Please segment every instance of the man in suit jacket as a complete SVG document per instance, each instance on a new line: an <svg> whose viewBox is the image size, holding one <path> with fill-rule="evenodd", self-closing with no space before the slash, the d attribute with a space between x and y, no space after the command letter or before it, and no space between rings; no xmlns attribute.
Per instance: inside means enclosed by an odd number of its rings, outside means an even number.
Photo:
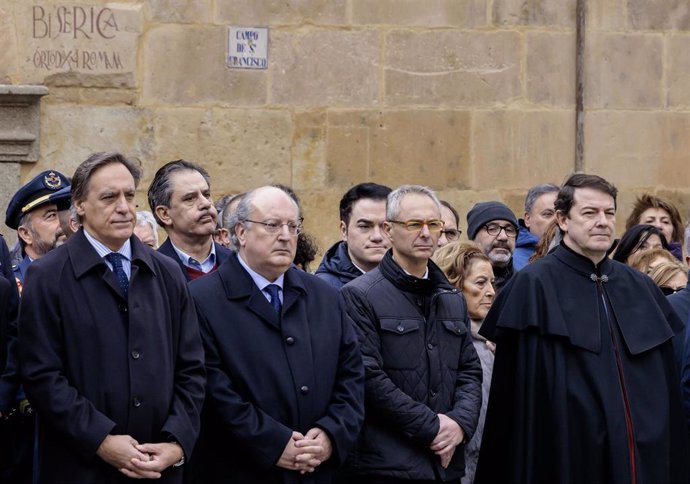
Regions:
<svg viewBox="0 0 690 484"><path fill-rule="evenodd" d="M162 478L163 482L181 482L183 457L190 455L197 437L204 390L203 353L196 316L186 282L177 264L157 253L132 236L136 217L134 197L140 174L139 168L119 153L95 153L78 167L73 177L72 196L83 227L64 244L33 263L29 268L21 302L19 324L19 356L24 388L39 417L38 460L38 482L115 483L134 478Z"/></svg>
<svg viewBox="0 0 690 484"><path fill-rule="evenodd" d="M237 208L238 223L234 227L240 247L216 273L193 282L190 286L197 308L206 354L207 376L207 401L202 418L202 432L192 471L196 482L250 482L254 484L292 482L329 483L334 469L345 459L356 439L363 420L363 368L354 331L341 316L336 290L314 276L301 271L292 265L302 221L296 204L282 189L263 186L246 195Z"/></svg>
<svg viewBox="0 0 690 484"><path fill-rule="evenodd" d="M213 235L217 228L216 223L218 214L211 199L210 184L210 177L204 168L194 163L180 159L166 164L157 171L148 191L148 199L151 210L157 222L168 233L168 239L157 249L162 253L176 260L182 269L188 282L216 270L220 264L228 258L230 251L213 240Z"/></svg>

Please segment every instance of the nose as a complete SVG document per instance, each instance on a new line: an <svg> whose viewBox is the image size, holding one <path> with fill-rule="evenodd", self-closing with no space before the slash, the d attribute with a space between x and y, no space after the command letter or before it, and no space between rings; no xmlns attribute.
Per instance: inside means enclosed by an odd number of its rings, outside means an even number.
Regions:
<svg viewBox="0 0 690 484"><path fill-rule="evenodd" d="M116 210L120 213L125 213L130 210L129 209L129 203L124 193L118 197L116 205Z"/></svg>
<svg viewBox="0 0 690 484"><path fill-rule="evenodd" d="M278 233L278 238L281 240L289 240L293 237L291 233L290 235L289 229L287 224L283 224L282 226L281 224L280 230Z"/></svg>
<svg viewBox="0 0 690 484"><path fill-rule="evenodd" d="M199 203L199 208L204 209L205 209L212 205L211 200L202 194L198 197Z"/></svg>
<svg viewBox="0 0 690 484"><path fill-rule="evenodd" d="M503 228L502 227L496 237L496 239L501 240L508 240L508 237L505 229Z"/></svg>
<svg viewBox="0 0 690 484"><path fill-rule="evenodd" d="M383 230L381 226L379 225L374 225L370 239L373 241L379 241L383 240Z"/></svg>
<svg viewBox="0 0 690 484"><path fill-rule="evenodd" d="M495 295L495 291L494 286L493 284L489 282L487 288L486 296L490 299L494 299L493 298Z"/></svg>
<svg viewBox="0 0 690 484"><path fill-rule="evenodd" d="M440 236L439 237L437 244L438 247L442 247L446 245L448 242L446 235L442 232Z"/></svg>
<svg viewBox="0 0 690 484"><path fill-rule="evenodd" d="M431 236L431 233L427 224L425 223L420 231L420 236L427 238Z"/></svg>

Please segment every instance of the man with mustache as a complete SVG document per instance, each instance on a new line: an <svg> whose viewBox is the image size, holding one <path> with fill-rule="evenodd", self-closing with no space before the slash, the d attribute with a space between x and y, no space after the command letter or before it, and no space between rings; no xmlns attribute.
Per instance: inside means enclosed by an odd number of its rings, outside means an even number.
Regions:
<svg viewBox="0 0 690 484"><path fill-rule="evenodd" d="M495 201L477 203L467 214L468 238L478 244L491 261L495 277L495 287L497 294L514 274L512 259L518 232L518 221L513 213L505 204Z"/></svg>
<svg viewBox="0 0 690 484"><path fill-rule="evenodd" d="M617 190L611 183L596 175L574 174L564 183L555 200L556 218L563 242L545 257L521 269L497 297L480 330L481 335L497 344L491 388L475 483L665 483L688 482L688 432L684 422L672 340L685 326L649 277L606 256L614 239Z"/></svg>
<svg viewBox="0 0 690 484"><path fill-rule="evenodd" d="M436 249L444 224L441 218L441 206L436 194L425 186L403 185L390 193L387 199L384 233L392 245L377 267L347 284L341 290L342 307L358 333L365 370L365 422L356 450L349 462L342 482L357 482L362 484L451 482L459 483L465 469L463 444L470 440L476 428L481 404L482 369L470 335L466 303L456 288L448 282L443 272L430 259Z"/></svg>
<svg viewBox="0 0 690 484"><path fill-rule="evenodd" d="M205 169L194 163L181 159L164 164L156 173L148 189L148 202L158 224L166 231L168 238L160 247L158 251L176 260L180 265L188 282L216 270L219 265L228 258L231 252L220 244L214 242L213 235L216 230L217 213L211 198L209 175Z"/></svg>

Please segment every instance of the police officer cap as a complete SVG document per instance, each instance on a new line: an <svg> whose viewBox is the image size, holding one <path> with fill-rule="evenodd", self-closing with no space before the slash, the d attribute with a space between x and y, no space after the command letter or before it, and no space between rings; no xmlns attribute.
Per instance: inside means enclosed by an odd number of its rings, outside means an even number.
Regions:
<svg viewBox="0 0 690 484"><path fill-rule="evenodd" d="M19 189L11 199L6 212L5 224L12 229L17 230L19 222L23 215L43 205L50 203L56 204L59 210L63 210L69 208L71 199L70 184L67 178L56 170L48 170L41 173Z"/></svg>

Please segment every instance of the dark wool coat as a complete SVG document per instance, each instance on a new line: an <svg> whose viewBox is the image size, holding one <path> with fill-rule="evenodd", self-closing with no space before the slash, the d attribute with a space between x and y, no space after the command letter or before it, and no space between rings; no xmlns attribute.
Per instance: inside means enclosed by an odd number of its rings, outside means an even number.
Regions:
<svg viewBox="0 0 690 484"><path fill-rule="evenodd" d="M0 380L0 411L7 410L12 405L18 389L16 345L17 341L17 316L19 304L19 297L14 275L12 268L10 255L4 237L0 236L0 276L9 283L4 291L2 305L3 317L0 321L0 372L2 376Z"/></svg>
<svg viewBox="0 0 690 484"><path fill-rule="evenodd" d="M440 460L429 447L439 430L438 414L442 413L456 421L465 432L466 440L471 439L477 425L482 395L482 369L471 338L465 301L456 288L449 283L440 269L429 260L429 280L423 280L407 275L394 261L389 250L377 268L356 279L341 289L343 305L358 332L365 368L366 381L365 386L366 415L364 427L356 449L348 465L348 472L361 476L416 480L458 480L464 473L464 445L458 446L447 469L441 467Z"/></svg>
<svg viewBox="0 0 690 484"><path fill-rule="evenodd" d="M480 334L497 343L491 390L475 483L592 483L647 484L688 482L688 446L673 355L672 336L684 327L661 292L649 277L616 261L605 259L597 266L590 260L570 250L563 243L550 254L521 270L500 294L483 323Z"/></svg>
<svg viewBox="0 0 690 484"><path fill-rule="evenodd" d="M282 313L280 317L233 254L216 272L192 282L190 286L196 304L204 342L208 377L207 399L202 420L202 434L191 465L196 483L330 483L332 471L346 458L357 437L363 418L363 367L354 331L341 317L336 290L314 276L292 267L285 274ZM298 472L282 470L275 466L294 430L304 434L315 426L327 431L333 446L333 455L312 474L301 476Z"/></svg>
<svg viewBox="0 0 690 484"><path fill-rule="evenodd" d="M315 275L324 280L336 288L339 289L349 282L363 274L352 262L349 256L347 244L344 240L332 245L324 255L323 259L316 271Z"/></svg>
<svg viewBox="0 0 690 484"><path fill-rule="evenodd" d="M29 269L21 303L19 325L19 356L24 388L39 416L38 472L40 482L91 483L117 482L126 478L95 454L107 434L129 434L141 443L178 440L187 456L191 455L198 433L200 412L204 394L203 351L194 307L185 281L177 265L132 237L132 269L128 301L123 298L115 275L98 255L81 230L63 245L33 263ZM163 471L162 482L181 482L181 467Z"/></svg>
<svg viewBox="0 0 690 484"><path fill-rule="evenodd" d="M172 258L180 267L187 282L191 282L191 278L188 273L185 266L180 259L169 238L167 238L165 242L158 248L158 252ZM216 264L219 266L228 259L232 252L232 251L213 241L216 252Z"/></svg>

